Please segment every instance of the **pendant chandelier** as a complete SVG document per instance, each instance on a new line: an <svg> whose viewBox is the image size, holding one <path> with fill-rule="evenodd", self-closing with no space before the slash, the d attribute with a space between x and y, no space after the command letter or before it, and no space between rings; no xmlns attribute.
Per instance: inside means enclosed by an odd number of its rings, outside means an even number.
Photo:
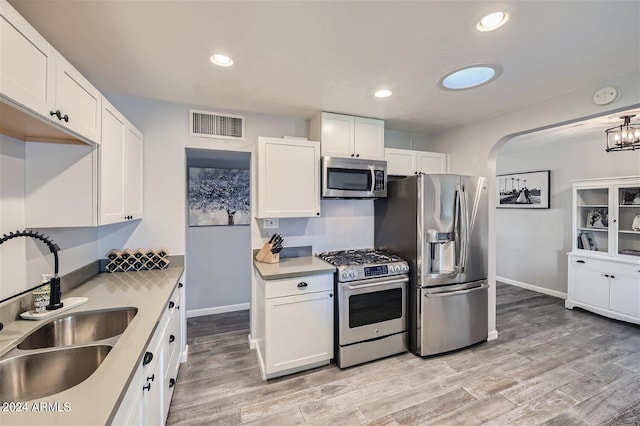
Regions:
<svg viewBox="0 0 640 426"><path fill-rule="evenodd" d="M626 115L619 117L625 121L621 125L607 129L606 131L607 145L606 152L633 150L640 149L640 125L636 124L631 124L631 118L635 117L635 113L631 115Z"/></svg>

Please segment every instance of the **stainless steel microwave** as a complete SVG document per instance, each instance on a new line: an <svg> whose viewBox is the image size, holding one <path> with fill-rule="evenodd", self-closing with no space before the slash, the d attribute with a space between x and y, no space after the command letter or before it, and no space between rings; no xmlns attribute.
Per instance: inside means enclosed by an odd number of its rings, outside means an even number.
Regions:
<svg viewBox="0 0 640 426"><path fill-rule="evenodd" d="M326 156L321 158L322 182L322 198L385 198L387 195L387 165L386 161L351 158L327 157Z"/></svg>

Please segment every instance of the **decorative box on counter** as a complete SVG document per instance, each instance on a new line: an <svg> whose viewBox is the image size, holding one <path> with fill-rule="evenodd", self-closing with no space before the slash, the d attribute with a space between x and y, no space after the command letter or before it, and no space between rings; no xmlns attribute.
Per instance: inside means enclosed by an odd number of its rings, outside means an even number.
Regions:
<svg viewBox="0 0 640 426"><path fill-rule="evenodd" d="M167 267L170 262L168 258L168 250L164 248L156 249L148 249L144 250L139 248L135 250L126 248L121 250L114 249L110 250L107 254L108 263L105 267L108 272L114 272L137 271L155 269L163 269Z"/></svg>

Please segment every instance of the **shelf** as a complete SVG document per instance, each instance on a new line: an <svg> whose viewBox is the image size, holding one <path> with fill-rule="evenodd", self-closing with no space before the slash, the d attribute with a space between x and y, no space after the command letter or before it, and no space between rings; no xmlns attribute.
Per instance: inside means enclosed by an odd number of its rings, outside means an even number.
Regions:
<svg viewBox="0 0 640 426"><path fill-rule="evenodd" d="M631 234L640 235L640 231L626 230L620 230L617 232L625 234Z"/></svg>
<svg viewBox="0 0 640 426"><path fill-rule="evenodd" d="M640 208L640 205L636 204L637 205L620 204L619 207L622 208Z"/></svg>
<svg viewBox="0 0 640 426"><path fill-rule="evenodd" d="M576 229L583 231L589 231L604 232L608 232L608 228L593 228L581 227Z"/></svg>
<svg viewBox="0 0 640 426"><path fill-rule="evenodd" d="M608 205L604 204L605 205L597 204L590 204L586 205L579 205L576 207L583 208L603 208L608 209Z"/></svg>

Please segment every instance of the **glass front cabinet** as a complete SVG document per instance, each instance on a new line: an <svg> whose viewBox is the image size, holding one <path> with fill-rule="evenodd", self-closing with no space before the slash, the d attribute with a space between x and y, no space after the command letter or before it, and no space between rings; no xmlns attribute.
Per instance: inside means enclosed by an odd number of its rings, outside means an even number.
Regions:
<svg viewBox="0 0 640 426"><path fill-rule="evenodd" d="M613 318L640 324L640 177L623 177L619 178L595 179L573 181L573 239L572 250L568 255L568 293L565 306L570 309L577 306Z"/></svg>

